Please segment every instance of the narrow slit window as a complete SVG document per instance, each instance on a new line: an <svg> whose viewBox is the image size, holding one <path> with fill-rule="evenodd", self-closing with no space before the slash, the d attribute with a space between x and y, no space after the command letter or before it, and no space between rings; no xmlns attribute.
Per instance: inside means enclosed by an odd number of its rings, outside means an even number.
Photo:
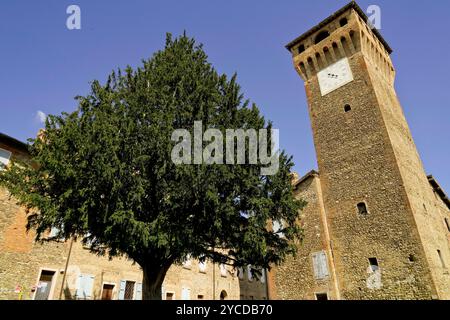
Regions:
<svg viewBox="0 0 450 320"><path fill-rule="evenodd" d="M448 218L445 218L445 223L448 230L450 233L450 222Z"/></svg>
<svg viewBox="0 0 450 320"><path fill-rule="evenodd" d="M440 250L437 250L438 255L442 266L443 268L447 268L446 267L442 254Z"/></svg>
<svg viewBox="0 0 450 320"><path fill-rule="evenodd" d="M363 215L367 215L368 213L367 207L365 203L363 202L357 204L357 207L359 214Z"/></svg>

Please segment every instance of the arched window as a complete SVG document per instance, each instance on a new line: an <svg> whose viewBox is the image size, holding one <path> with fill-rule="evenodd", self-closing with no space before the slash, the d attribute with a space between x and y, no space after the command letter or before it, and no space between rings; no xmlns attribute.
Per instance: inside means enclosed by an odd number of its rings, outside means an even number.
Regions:
<svg viewBox="0 0 450 320"><path fill-rule="evenodd" d="M305 51L305 47L303 44L298 47L298 52L299 54Z"/></svg>
<svg viewBox="0 0 450 320"><path fill-rule="evenodd" d="M357 207L359 214L363 215L367 215L368 213L366 204L363 202L357 204Z"/></svg>
<svg viewBox="0 0 450 320"><path fill-rule="evenodd" d="M317 44L328 37L329 36L329 32L327 31L322 31L316 36L315 40L315 44Z"/></svg>
<svg viewBox="0 0 450 320"><path fill-rule="evenodd" d="M347 18L342 18L340 21L340 26L342 27L346 25L347 25L348 21Z"/></svg>
<svg viewBox="0 0 450 320"><path fill-rule="evenodd" d="M348 104L347 103L344 107L344 111L347 112L351 111L351 106Z"/></svg>
<svg viewBox="0 0 450 320"><path fill-rule="evenodd" d="M227 296L227 292L224 290L222 290L220 294L220 300L226 300Z"/></svg>

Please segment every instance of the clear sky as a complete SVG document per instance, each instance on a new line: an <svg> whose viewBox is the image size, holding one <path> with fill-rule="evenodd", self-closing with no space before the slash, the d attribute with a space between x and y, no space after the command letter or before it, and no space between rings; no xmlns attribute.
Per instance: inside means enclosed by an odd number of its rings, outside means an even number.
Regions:
<svg viewBox="0 0 450 320"><path fill-rule="evenodd" d="M347 0L297 0L293 1L251 0L197 0L183 1L113 0L46 0L36 1L13 0L0 2L0 131L22 140L33 137L42 125L39 120L40 113L55 114L76 109L74 96L88 93L90 80L97 79L103 82L110 71L118 67L137 66L143 58L148 58L157 50L163 48L166 31L178 36L184 30L203 44L211 62L219 72L231 75L235 72L246 96L256 103L267 118L272 120L279 130L281 147L294 156L295 170L302 174L317 167L303 84L293 68L290 55L283 46L347 3ZM397 72L396 88L426 170L434 175L446 191L450 193L450 169L448 162L450 155L450 74L448 21L450 12L450 1L442 0L427 1L421 0L360 0L359 4L364 10L373 3L382 8L382 34L394 50L392 56ZM81 30L67 30L66 25L66 9L72 3L81 7Z"/></svg>

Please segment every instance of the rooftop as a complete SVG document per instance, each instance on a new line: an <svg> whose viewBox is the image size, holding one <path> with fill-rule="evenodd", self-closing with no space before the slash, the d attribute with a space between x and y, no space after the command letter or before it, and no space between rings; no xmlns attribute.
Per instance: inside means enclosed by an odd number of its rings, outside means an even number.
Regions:
<svg viewBox="0 0 450 320"><path fill-rule="evenodd" d="M321 29L350 9L354 9L361 17L364 21L368 21L368 17L361 8L355 1L351 1L351 2L342 8L337 11L333 14L297 38L286 45L286 47L289 51L297 44ZM372 31L377 37L383 45L390 55L393 51L377 29L373 27Z"/></svg>

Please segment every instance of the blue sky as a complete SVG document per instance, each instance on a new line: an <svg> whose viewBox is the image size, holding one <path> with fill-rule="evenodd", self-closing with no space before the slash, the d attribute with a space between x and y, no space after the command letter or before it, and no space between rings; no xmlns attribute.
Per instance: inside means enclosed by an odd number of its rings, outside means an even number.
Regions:
<svg viewBox="0 0 450 320"><path fill-rule="evenodd" d="M301 174L317 167L303 84L292 67L291 58L284 45L347 3L347 0L246 1L228 0L153 1L139 0L119 1L93 0L53 0L31 1L16 0L0 2L0 131L22 140L35 136L40 126L38 110L50 115L75 110L74 96L88 93L90 80L97 79L103 82L110 71L118 67L137 66L143 58L148 58L157 50L163 48L166 31L178 36L184 30L203 44L210 60L219 72L231 75L235 72L246 96L256 103L267 118L272 120L280 132L281 146L294 156L297 171ZM357 1L364 10L371 4L378 4L382 10L382 33L394 50L392 57L397 71L396 89L427 173L432 173L446 190L450 192L449 144L450 138L449 122L450 118L450 62L447 57L450 50L447 21L450 10L450 1L442 0L429 1L383 0ZM82 29L69 31L66 27L66 8L71 4L80 5L82 15Z"/></svg>

